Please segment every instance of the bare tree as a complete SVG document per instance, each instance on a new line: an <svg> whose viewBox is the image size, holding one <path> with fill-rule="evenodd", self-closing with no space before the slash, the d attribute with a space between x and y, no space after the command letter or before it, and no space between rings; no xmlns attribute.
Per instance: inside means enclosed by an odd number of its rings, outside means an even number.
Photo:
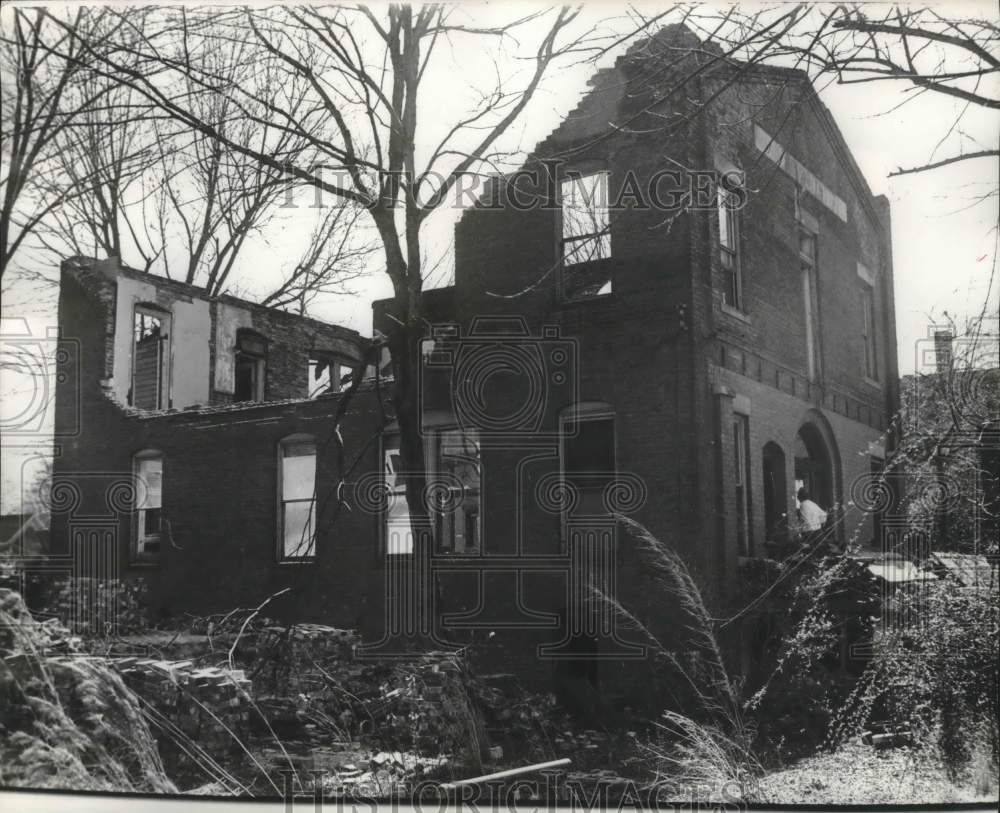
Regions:
<svg viewBox="0 0 1000 813"><path fill-rule="evenodd" d="M78 125L59 134L54 143L53 171L37 178L35 184L51 199L61 201L37 224L35 236L42 245L59 256L100 254L123 258L127 252L139 255L144 270L148 271L163 251L163 247L150 240L142 214L148 175L159 161L153 124L134 101L134 93L127 88L112 88L105 93L106 104L103 111L84 111L79 117ZM108 79L82 78L81 84L95 92ZM118 115L108 116L112 109Z"/></svg>
<svg viewBox="0 0 1000 813"><path fill-rule="evenodd" d="M364 209L378 234L385 270L393 286L396 322L387 336L393 375L392 398L399 427L408 507L415 526L428 515L422 496L425 480L416 386L419 344L426 330L420 309L424 278L420 229L462 178L495 159L495 146L532 100L549 68L561 57L581 50L581 38L570 34L579 12L563 9L528 15L501 26L479 27L460 22L461 10L439 6L390 6L381 16L368 7L278 7L196 15L182 9L132 15L132 31L141 31L139 41L103 52L88 43L82 46L85 59L96 59L102 71L139 92L157 108L222 148L253 159L266 171L275 171ZM470 112L445 126L435 148L425 155L417 149L440 127L420 90L427 72L457 38L470 38L496 49L532 32L542 32L527 58L523 80L497 78L496 88L483 93ZM189 82L207 98L224 100L231 115L270 129L272 139L265 144L247 141L242 134L213 121L191 97ZM256 71L237 86L216 72L208 55L223 44L248 38L247 58ZM296 151L271 148L279 133L301 138L307 146Z"/></svg>
<svg viewBox="0 0 1000 813"><path fill-rule="evenodd" d="M952 118L932 123L941 128L941 137L926 161L913 167L898 167L890 176L927 171L962 161L1000 157L998 145L979 143L963 129L963 122L977 111L1000 110L997 76L1000 72L1000 25L991 20L971 18L963 19L946 16L932 8L861 4L774 6L757 7L676 6L653 16L632 10L632 37L645 35L668 22L682 22L702 38L706 48L716 48L714 58L724 64L766 63L803 68L814 82L831 80L843 85L889 83L899 86L900 100L889 113L928 93L953 99L963 103ZM938 153L948 141L951 152L942 157Z"/></svg>
<svg viewBox="0 0 1000 813"><path fill-rule="evenodd" d="M325 211L321 210L301 257L294 267L283 275L283 281L269 294L261 300L261 304L273 307L291 308L305 316L310 305L321 294L351 294L348 283L364 275L367 262L377 247L371 241L365 239L358 223L364 210L352 203L341 201Z"/></svg>
<svg viewBox="0 0 1000 813"><path fill-rule="evenodd" d="M87 116L107 115L111 82L85 82L89 74L81 54L99 47L101 42L112 35L121 21L99 9L77 8L58 18L45 9L5 9L0 22L0 70L7 80L2 83L2 125L0 129L0 191L0 277L21 245L51 213L80 194L80 186L54 183L60 171L55 159L60 142L79 127L87 127Z"/></svg>
<svg viewBox="0 0 1000 813"><path fill-rule="evenodd" d="M982 488L992 475L983 470L982 452L994 441L986 437L991 425L994 436L1000 415L1000 370L997 346L997 318L989 314L987 305L982 312L961 326L945 312L936 329L933 352L924 352L935 361L931 367L903 377L900 414L896 417L901 439L886 467L906 475L902 507L912 530L922 532L935 549L996 554L997 541L982 533L996 507L991 505Z"/></svg>
<svg viewBox="0 0 1000 813"><path fill-rule="evenodd" d="M226 142L242 144L276 155L294 155L307 145L302 135L264 120L243 117L229 93L202 93L197 73L188 71L178 81L195 117L221 136L217 139L186 123L172 122L169 127L159 128L161 194L155 204L160 241L171 244L172 251L164 255L165 274L205 288L212 296L221 293L247 240L270 222L280 202L287 196L296 182L279 166L264 164L247 153L232 149ZM199 64L214 81L230 88L259 79L266 87L282 80L266 66L254 65L246 44L228 42L202 52ZM178 245L184 253L172 267L170 259Z"/></svg>

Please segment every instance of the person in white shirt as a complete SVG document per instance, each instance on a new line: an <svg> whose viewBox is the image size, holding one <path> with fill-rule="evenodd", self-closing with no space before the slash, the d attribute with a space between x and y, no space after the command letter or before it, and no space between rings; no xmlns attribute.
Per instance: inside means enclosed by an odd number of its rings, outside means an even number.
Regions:
<svg viewBox="0 0 1000 813"><path fill-rule="evenodd" d="M811 500L808 491L803 487L798 490L797 496L799 503L799 512L802 522L802 530L807 533L821 530L826 522L828 515L818 504Z"/></svg>

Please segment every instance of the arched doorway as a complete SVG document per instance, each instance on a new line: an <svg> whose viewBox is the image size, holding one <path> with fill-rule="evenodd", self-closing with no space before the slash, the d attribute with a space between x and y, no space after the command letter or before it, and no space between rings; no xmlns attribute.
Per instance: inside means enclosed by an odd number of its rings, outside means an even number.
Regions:
<svg viewBox="0 0 1000 813"><path fill-rule="evenodd" d="M795 440L794 459L795 493L803 487L809 492L811 499L827 511L835 503L834 467L829 449L819 429L812 423L806 423L800 428Z"/></svg>
<svg viewBox="0 0 1000 813"><path fill-rule="evenodd" d="M767 541L782 543L786 540L788 527L787 514L786 462L784 453L780 446L773 442L767 442L762 450L765 529Z"/></svg>

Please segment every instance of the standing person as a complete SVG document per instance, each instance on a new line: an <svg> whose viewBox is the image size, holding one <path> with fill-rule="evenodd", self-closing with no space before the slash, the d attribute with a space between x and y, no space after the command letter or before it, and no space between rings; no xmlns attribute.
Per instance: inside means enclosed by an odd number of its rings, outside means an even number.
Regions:
<svg viewBox="0 0 1000 813"><path fill-rule="evenodd" d="M809 533L820 531L828 519L828 514L818 504L811 500L809 493L805 487L801 487L797 492L797 496L799 503L799 513L802 523L802 532Z"/></svg>

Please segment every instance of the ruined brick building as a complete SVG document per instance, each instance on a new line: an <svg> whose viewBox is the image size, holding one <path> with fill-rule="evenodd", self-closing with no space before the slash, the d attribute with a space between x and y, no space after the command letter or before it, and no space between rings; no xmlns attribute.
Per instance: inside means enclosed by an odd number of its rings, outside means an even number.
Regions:
<svg viewBox="0 0 1000 813"><path fill-rule="evenodd" d="M613 511L632 516L686 559L715 606L728 607L738 590L741 560L768 555L787 542L800 483L835 516L841 537L866 542L875 536L874 520L856 506L851 486L880 466L898 400L889 206L873 195L828 112L800 71L727 62L675 29L638 46L596 77L578 107L532 154L521 173L499 180L456 226L454 285L423 295L429 335L424 354L422 411L428 471L435 488L430 592L437 616L459 640L482 640L510 663L537 662L535 644L558 647L572 595L572 562L594 561L613 592L640 615L648 591L641 569L615 548ZM342 426L343 448L329 437L341 367L356 364L366 343L353 332L113 266L75 259L63 263L60 321L63 338L79 343L79 368L57 394L58 482L77 484L64 505L53 507L53 536L108 573L146 578L156 608L173 615L253 607L283 587L293 587L267 610L380 633L394 568L413 554L386 391L369 383L348 404ZM375 328L390 329L393 302L375 304ZM332 494L346 461L351 466L346 488ZM135 494L115 491L121 481L138 483Z"/></svg>

